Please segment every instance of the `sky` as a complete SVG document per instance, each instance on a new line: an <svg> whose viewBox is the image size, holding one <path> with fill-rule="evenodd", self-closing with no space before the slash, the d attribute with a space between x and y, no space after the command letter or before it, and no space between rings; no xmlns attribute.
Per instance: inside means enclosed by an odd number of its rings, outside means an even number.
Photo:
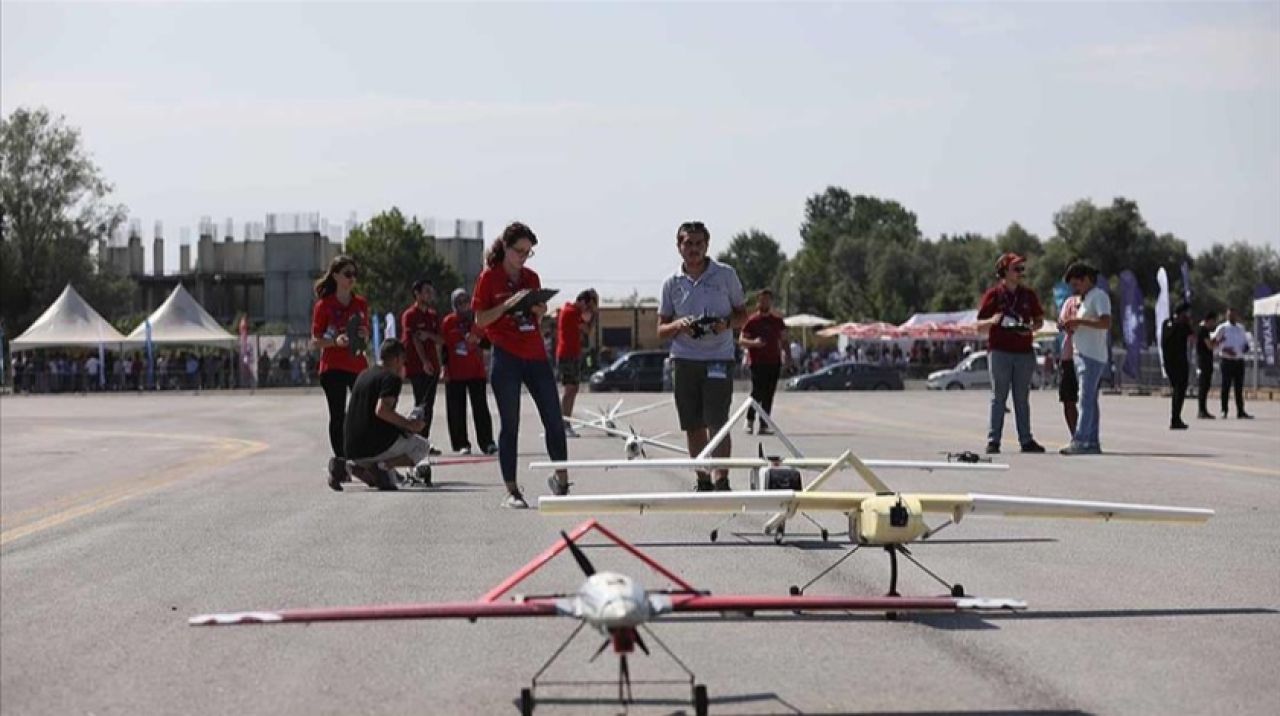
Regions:
<svg viewBox="0 0 1280 716"><path fill-rule="evenodd" d="M981 4L975 3L473 3L469 4L55 3L0 4L0 112L43 105L81 129L84 143L149 241L153 222L163 220L172 272L180 229L200 219L261 221L267 212L317 212L330 220L363 219L394 205L415 216L484 220L487 239L512 219L527 222L541 238L532 266L547 285L572 293L592 285L606 297L653 294L679 263L673 232L683 220L702 220L712 229L712 252L725 248L733 234L755 227L775 237L789 256L799 249L805 199L831 186L898 201L916 214L925 237L968 232L995 235L1014 221L1047 239L1055 211L1081 198L1103 204L1120 195L1137 201L1151 228L1184 238L1194 254L1216 242L1243 241L1280 248L1280 3Z"/></svg>

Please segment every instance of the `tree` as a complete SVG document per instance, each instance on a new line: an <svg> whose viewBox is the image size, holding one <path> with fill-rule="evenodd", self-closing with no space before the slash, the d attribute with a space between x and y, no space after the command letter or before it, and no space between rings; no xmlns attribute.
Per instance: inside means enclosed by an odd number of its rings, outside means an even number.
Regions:
<svg viewBox="0 0 1280 716"><path fill-rule="evenodd" d="M70 283L110 318L130 309L133 287L124 276L98 268L91 259L91 248L125 220L125 208L105 201L112 189L83 147L78 130L67 125L62 117L53 117L47 110L18 108L7 118L0 119L0 299L4 323L15 335L24 328Z"/></svg>
<svg viewBox="0 0 1280 716"><path fill-rule="evenodd" d="M1196 257L1191 266L1194 311L1199 315L1208 310L1215 310L1221 316L1228 307L1237 309L1243 317L1251 317L1255 288L1260 284L1265 284L1274 290L1280 290L1280 255L1270 246L1255 247L1240 241L1229 245L1216 244Z"/></svg>
<svg viewBox="0 0 1280 716"><path fill-rule="evenodd" d="M406 218L398 208L393 207L352 230L345 243L345 251L357 261L360 273L356 290L368 299L371 310L380 315L389 311L397 314L412 301L411 284L420 277L430 280L436 289L438 310L449 310L449 295L461 283L458 274L434 251L434 239L428 236L416 218Z"/></svg>
<svg viewBox="0 0 1280 716"><path fill-rule="evenodd" d="M765 233L753 228L745 232L740 232L733 237L727 250L717 255L717 261L730 265L735 269L744 288L750 293L763 288L777 288L775 284L781 269L785 264L786 258L777 241Z"/></svg>

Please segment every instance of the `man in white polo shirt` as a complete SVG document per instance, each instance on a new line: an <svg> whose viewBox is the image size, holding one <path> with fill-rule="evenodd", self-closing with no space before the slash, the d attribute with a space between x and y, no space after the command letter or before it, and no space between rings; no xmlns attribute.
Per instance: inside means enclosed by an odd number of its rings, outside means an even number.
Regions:
<svg viewBox="0 0 1280 716"><path fill-rule="evenodd" d="M1247 334L1239 322L1238 315L1234 308L1229 308L1226 315L1227 321L1217 327L1213 333L1211 340L1219 355L1222 375L1221 390L1221 418L1228 418L1228 394L1234 385L1237 419L1252 419L1251 415L1245 412L1243 397L1244 357L1248 350Z"/></svg>
<svg viewBox="0 0 1280 716"><path fill-rule="evenodd" d="M1111 308L1109 296L1096 286L1097 270L1081 261L1068 266L1064 279L1081 299L1075 317L1063 321L1064 328L1072 333L1075 367L1080 391L1078 423L1071 443L1059 451L1065 455L1101 454L1099 441L1100 421L1098 394L1101 379L1107 364L1107 343L1111 322Z"/></svg>

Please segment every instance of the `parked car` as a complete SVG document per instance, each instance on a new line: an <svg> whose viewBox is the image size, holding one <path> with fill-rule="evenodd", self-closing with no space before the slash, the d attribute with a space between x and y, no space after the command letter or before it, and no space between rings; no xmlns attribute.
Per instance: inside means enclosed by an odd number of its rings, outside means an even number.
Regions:
<svg viewBox="0 0 1280 716"><path fill-rule="evenodd" d="M904 384L898 371L894 367L849 362L828 366L816 372L795 377L787 381L786 390L904 390Z"/></svg>
<svg viewBox="0 0 1280 716"><path fill-rule="evenodd" d="M664 363L668 355L666 350L641 350L627 353L621 356L610 365L592 374L589 380L590 389L597 392L610 391L662 391L664 387Z"/></svg>
<svg viewBox="0 0 1280 716"><path fill-rule="evenodd" d="M929 389L945 390L986 389L991 387L989 370L988 353L984 351L977 351L966 357L953 368L933 372L928 376L926 385ZM1040 389L1042 382L1042 371L1041 366L1043 358L1038 352L1036 358L1037 364L1032 374L1031 385L1032 389Z"/></svg>

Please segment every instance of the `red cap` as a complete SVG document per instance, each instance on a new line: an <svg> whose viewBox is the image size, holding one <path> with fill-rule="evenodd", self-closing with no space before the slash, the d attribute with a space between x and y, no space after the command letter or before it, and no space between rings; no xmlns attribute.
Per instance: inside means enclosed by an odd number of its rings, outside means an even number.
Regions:
<svg viewBox="0 0 1280 716"><path fill-rule="evenodd" d="M1019 263L1025 263L1026 258L1012 252L1007 252L999 257L996 263L996 272L1004 271Z"/></svg>

